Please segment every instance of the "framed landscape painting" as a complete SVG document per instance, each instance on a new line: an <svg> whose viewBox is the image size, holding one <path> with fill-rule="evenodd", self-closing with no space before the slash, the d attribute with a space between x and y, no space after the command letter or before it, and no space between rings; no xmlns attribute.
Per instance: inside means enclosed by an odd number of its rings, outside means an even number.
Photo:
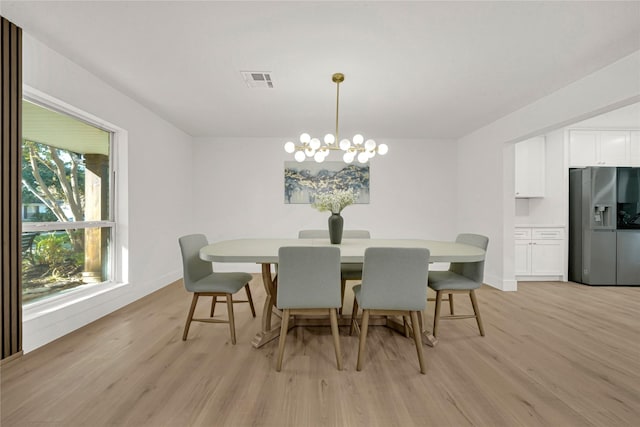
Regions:
<svg viewBox="0 0 640 427"><path fill-rule="evenodd" d="M314 202L317 193L351 189L358 194L357 204L369 204L369 164L346 164L342 162L327 162L319 163L287 161L284 166L284 204L310 204Z"/></svg>

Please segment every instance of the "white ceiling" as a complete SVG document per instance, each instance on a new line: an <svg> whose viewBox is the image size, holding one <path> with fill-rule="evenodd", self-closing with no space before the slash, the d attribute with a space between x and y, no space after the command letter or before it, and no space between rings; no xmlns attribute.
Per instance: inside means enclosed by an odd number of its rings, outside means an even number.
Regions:
<svg viewBox="0 0 640 427"><path fill-rule="evenodd" d="M0 12L28 33L95 74L193 136L252 136L293 138L305 130L317 136L333 131L335 118L335 86L330 77L336 71L347 75L340 89L340 132L346 137L359 130L368 138L457 138L487 124L625 56L640 49L640 1L627 2L380 2L322 1L252 2L176 1L170 2L84 1L76 2L2 0ZM249 89L243 81L239 71L271 71L275 89Z"/></svg>

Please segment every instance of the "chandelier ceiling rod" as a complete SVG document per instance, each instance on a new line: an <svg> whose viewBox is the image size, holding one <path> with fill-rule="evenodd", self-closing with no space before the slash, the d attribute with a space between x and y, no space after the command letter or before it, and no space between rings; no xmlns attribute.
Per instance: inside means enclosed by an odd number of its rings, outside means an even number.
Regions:
<svg viewBox="0 0 640 427"><path fill-rule="evenodd" d="M332 77L332 81L336 83L336 114L335 137L335 143L337 146L339 139L339 101L340 83L344 81L344 74L340 73L335 73Z"/></svg>

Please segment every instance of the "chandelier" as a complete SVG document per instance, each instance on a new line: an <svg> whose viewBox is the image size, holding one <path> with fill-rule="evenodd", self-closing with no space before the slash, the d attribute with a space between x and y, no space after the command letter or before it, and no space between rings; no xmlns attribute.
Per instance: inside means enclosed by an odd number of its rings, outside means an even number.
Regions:
<svg viewBox="0 0 640 427"><path fill-rule="evenodd" d="M343 152L343 161L346 163L352 163L356 158L359 163L366 163L377 154L382 155L388 153L388 146L385 144L378 144L372 139L365 140L361 134L357 134L350 140L345 138L340 141L338 132L339 116L339 86L344 80L344 74L340 73L334 73L331 80L336 83L337 90L336 107L335 134L326 134L322 142L317 138L313 138L307 133L302 133L299 139L300 143L296 144L291 141L285 143L284 148L287 153L294 154L295 161L302 162L309 158L313 158L316 162L320 163L324 161L331 151L339 151Z"/></svg>

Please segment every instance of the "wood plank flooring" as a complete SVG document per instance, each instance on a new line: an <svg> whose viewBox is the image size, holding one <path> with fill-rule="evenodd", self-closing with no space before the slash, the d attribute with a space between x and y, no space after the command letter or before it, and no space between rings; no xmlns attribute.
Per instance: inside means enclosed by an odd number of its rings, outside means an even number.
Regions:
<svg viewBox="0 0 640 427"><path fill-rule="evenodd" d="M282 373L275 372L277 340L255 350L249 343L260 326L260 313L253 319L246 304L235 305L238 345L231 345L227 325L192 323L188 341L182 342L181 336L191 297L178 282L0 368L0 425L5 426L485 426L637 426L640 422L640 287L594 287L558 282L520 282L518 292L506 293L485 286L477 292L487 337L480 337L474 319L442 322L438 347L424 347L427 375L420 375L413 341L382 326L370 326L363 372L355 371L358 337L349 335L347 326L340 329L345 370L336 371L330 327L297 327L289 332ZM261 307L265 294L258 276L250 283L257 307ZM456 295L456 313L472 313L468 298ZM209 306L206 298L197 310L204 316ZM432 323L433 303L429 304L426 322ZM216 315L226 316L226 307L219 303Z"/></svg>

